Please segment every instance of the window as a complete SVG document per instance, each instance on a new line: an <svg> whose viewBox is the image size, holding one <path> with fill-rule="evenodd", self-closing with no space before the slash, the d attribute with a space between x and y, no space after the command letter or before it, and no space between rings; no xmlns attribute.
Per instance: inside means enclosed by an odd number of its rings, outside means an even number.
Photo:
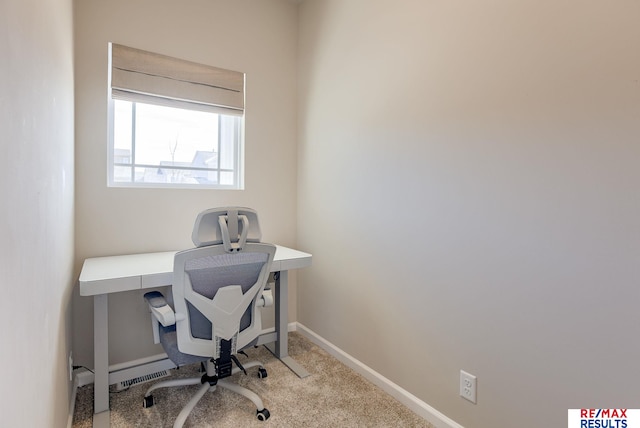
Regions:
<svg viewBox="0 0 640 428"><path fill-rule="evenodd" d="M116 187L165 187L243 189L243 174L244 74L189 62L113 44L110 49L111 71L111 94L109 105L110 119L108 185Z"/></svg>

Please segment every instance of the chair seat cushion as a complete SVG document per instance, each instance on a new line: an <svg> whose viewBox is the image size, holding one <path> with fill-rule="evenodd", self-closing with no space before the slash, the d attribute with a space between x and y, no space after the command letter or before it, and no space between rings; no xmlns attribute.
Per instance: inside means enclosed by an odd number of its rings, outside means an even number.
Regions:
<svg viewBox="0 0 640 428"><path fill-rule="evenodd" d="M178 366L187 365L209 360L209 357L204 357L183 353L179 351L177 341L176 325L165 327L159 324L160 342L171 361Z"/></svg>

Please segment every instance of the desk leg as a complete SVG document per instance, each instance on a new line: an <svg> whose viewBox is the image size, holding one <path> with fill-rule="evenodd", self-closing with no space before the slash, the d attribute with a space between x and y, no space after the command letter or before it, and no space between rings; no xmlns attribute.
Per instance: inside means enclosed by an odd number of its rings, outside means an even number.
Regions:
<svg viewBox="0 0 640 428"><path fill-rule="evenodd" d="M108 361L109 357L108 348L108 294L94 295L94 398L94 408L93 427L104 426L109 427L109 387L108 380L109 376Z"/></svg>
<svg viewBox="0 0 640 428"><path fill-rule="evenodd" d="M288 271L281 271L276 274L275 299L275 328L277 335L277 339L274 346L268 346L268 349L288 367L301 378L311 375L305 369L288 355Z"/></svg>

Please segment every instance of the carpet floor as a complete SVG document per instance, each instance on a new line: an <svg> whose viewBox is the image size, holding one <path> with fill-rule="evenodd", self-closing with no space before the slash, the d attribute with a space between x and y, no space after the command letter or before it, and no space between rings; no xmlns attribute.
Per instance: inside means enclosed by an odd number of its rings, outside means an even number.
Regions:
<svg viewBox="0 0 640 428"><path fill-rule="evenodd" d="M204 396L186 420L185 427L254 427L258 428L279 427L403 427L430 428L435 427L298 333L289 333L289 354L312 374L308 378L300 379L263 347L246 350L250 360L260 360L269 374L264 380L257 377L257 367L248 369L248 377L238 373L232 377L235 382L252 390L260 396L272 416L265 423L257 420L255 407L248 399L221 388ZM110 427L171 427L177 415L199 386L164 388L154 391L156 405L144 410L142 403L145 392L152 382L134 386L123 392L110 392ZM72 428L88 428L92 427L93 397L93 385L88 385L78 389ZM199 365L172 370L172 377L199 377ZM242 361L248 361L245 357L239 356Z"/></svg>

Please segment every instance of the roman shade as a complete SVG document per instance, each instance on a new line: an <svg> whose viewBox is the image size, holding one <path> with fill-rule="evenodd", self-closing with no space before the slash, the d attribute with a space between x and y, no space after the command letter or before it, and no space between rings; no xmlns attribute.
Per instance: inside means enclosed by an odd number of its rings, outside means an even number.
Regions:
<svg viewBox="0 0 640 428"><path fill-rule="evenodd" d="M244 91L245 77L244 73L224 69L192 62L117 44L110 43L111 74L110 79L111 94L113 98L159 105L200 110L233 115L242 115L244 111Z"/></svg>

